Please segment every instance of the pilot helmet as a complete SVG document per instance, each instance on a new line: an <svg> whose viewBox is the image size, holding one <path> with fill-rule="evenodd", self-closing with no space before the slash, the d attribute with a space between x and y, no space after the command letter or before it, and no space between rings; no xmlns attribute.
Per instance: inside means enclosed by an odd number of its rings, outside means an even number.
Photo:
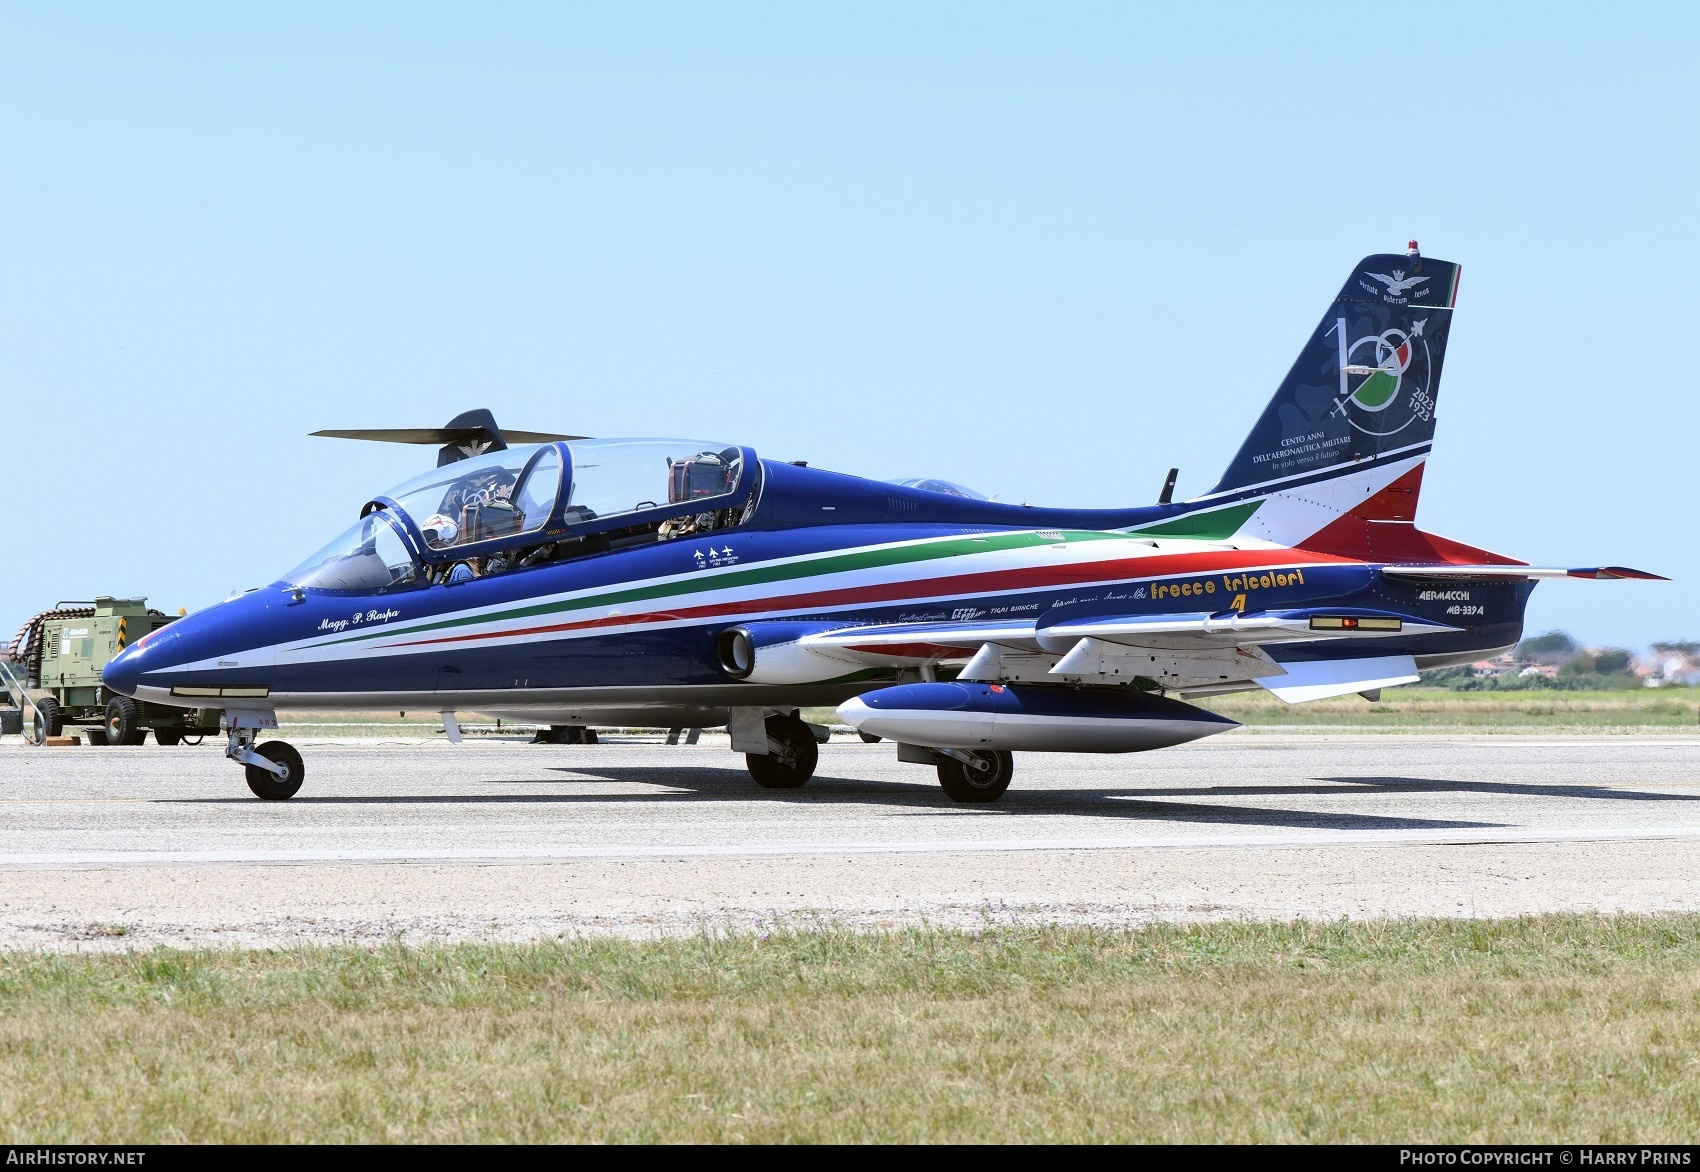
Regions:
<svg viewBox="0 0 1700 1172"><path fill-rule="evenodd" d="M434 547L440 547L454 544L459 534L457 522L439 512L428 518L421 527L422 533L427 543Z"/></svg>

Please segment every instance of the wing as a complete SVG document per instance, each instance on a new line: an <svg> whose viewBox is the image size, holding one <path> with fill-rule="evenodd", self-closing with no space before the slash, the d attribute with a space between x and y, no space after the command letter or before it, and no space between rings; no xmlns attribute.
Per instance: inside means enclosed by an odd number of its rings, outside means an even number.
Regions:
<svg viewBox="0 0 1700 1172"><path fill-rule="evenodd" d="M1094 616L1039 627L1035 621L904 623L833 629L802 636L800 644L876 662L931 660L938 662L966 659L988 644L1019 650L1065 654L1084 638L1123 645L1181 651L1229 648L1277 643L1453 632L1461 629L1394 612L1341 608L1310 608L1245 615L1197 613L1141 616Z"/></svg>
<svg viewBox="0 0 1700 1172"><path fill-rule="evenodd" d="M773 682L797 682L799 655L818 660L822 676L841 675L846 665L929 669L938 664L960 665L959 679L1120 686L1144 679L1186 696L1241 689L1255 683L1292 702L1415 680L1416 670L1410 655L1336 658L1293 666L1277 661L1264 648L1279 644L1421 636L1456 631L1460 628L1394 612L1344 608L1309 608L1244 615L1203 613L1090 617L1039 626L1036 621L904 623L822 629L789 638L775 648ZM765 682L759 652L755 682Z"/></svg>
<svg viewBox="0 0 1700 1172"><path fill-rule="evenodd" d="M1364 275L1381 282L1391 290L1396 288L1397 284L1391 276L1382 274L1372 273L1367 273Z"/></svg>

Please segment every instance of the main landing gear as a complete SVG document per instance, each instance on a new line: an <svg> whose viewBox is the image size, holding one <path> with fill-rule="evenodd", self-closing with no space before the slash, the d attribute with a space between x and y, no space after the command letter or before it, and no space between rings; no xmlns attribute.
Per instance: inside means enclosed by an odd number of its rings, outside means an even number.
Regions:
<svg viewBox="0 0 1700 1172"><path fill-rule="evenodd" d="M815 771L818 761L818 747L814 732L796 715L776 714L766 717L765 726L769 752L765 754L746 753L747 768L753 778L761 787L778 789L802 787Z"/></svg>
<svg viewBox="0 0 1700 1172"><path fill-rule="evenodd" d="M941 786L948 797L959 802L989 803L997 801L1008 788L1013 774L1013 754L1007 751L967 750L942 750L937 770Z"/></svg>
<svg viewBox="0 0 1700 1172"><path fill-rule="evenodd" d="M257 729L252 728L231 728L225 756L245 766L246 780L251 791L262 800L285 800L293 796L301 787L304 777L304 764L299 752L287 743L272 741L256 746Z"/></svg>

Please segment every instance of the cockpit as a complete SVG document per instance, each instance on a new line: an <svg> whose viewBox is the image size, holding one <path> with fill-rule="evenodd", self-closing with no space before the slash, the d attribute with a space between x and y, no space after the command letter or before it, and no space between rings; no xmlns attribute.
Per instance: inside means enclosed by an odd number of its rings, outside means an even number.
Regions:
<svg viewBox="0 0 1700 1172"><path fill-rule="evenodd" d="M755 505L761 466L750 449L700 440L620 439L559 442L513 447L440 466L368 501L357 524L283 578L302 589L372 591L429 583L453 583L568 558L730 528L747 520Z"/></svg>

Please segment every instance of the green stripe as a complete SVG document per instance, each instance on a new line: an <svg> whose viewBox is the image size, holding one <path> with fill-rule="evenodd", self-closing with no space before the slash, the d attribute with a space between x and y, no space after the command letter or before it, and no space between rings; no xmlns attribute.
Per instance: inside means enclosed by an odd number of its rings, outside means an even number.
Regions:
<svg viewBox="0 0 1700 1172"><path fill-rule="evenodd" d="M470 625L536 617L629 602L636 602L902 564L944 559L975 553L996 552L1057 544L1056 538L1044 538L1033 532L987 534L981 537L946 538L914 545L830 555L803 563L756 567L709 576L608 592L583 598L524 606L488 614L450 618L409 627L393 628L310 644L305 650L348 643L418 634ZM1063 540L1116 538L1122 535L1069 531Z"/></svg>
<svg viewBox="0 0 1700 1172"><path fill-rule="evenodd" d="M1128 531L1136 535L1181 537L1202 540L1222 540L1237 533L1247 519L1259 508L1263 500L1253 501L1186 515L1172 520Z"/></svg>

